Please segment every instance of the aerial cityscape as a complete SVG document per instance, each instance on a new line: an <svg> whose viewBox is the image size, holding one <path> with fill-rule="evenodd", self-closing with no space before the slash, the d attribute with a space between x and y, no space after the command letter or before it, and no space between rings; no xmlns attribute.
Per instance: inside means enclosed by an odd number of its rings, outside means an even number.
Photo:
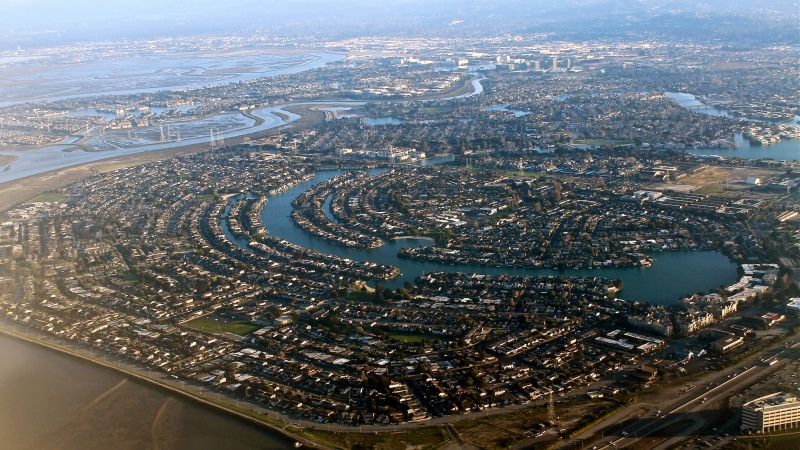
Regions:
<svg viewBox="0 0 800 450"><path fill-rule="evenodd" d="M800 447L800 12L794 2L573 0L396 2L292 0L275 7L249 0L166 5L147 0L131 6L16 0L0 6L0 381L0 448L19 449L616 449L795 449Z"/></svg>

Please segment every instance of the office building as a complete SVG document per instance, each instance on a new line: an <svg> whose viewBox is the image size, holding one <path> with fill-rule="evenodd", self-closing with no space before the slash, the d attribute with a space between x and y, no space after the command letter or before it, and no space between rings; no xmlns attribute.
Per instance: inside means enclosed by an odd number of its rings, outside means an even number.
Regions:
<svg viewBox="0 0 800 450"><path fill-rule="evenodd" d="M769 432L787 429L796 427L800 425L800 403L795 395L779 392L767 396L761 397L746 403L742 407L742 430L747 430L759 432Z"/></svg>

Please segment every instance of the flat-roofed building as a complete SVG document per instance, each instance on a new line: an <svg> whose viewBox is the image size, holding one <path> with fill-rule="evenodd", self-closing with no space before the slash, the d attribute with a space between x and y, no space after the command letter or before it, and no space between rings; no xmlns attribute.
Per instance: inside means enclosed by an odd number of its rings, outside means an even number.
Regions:
<svg viewBox="0 0 800 450"><path fill-rule="evenodd" d="M789 303L786 305L787 311L793 312L794 313L798 315L800 315L800 298L791 298Z"/></svg>
<svg viewBox="0 0 800 450"><path fill-rule="evenodd" d="M744 342L744 338L740 336L726 336L717 340L713 344L713 350L719 353L724 353L730 350L743 344Z"/></svg>
<svg viewBox="0 0 800 450"><path fill-rule="evenodd" d="M796 427L800 425L800 402L794 395L782 392L778 392L767 396L761 397L746 403L742 407L742 430L750 430L758 432L768 432Z"/></svg>

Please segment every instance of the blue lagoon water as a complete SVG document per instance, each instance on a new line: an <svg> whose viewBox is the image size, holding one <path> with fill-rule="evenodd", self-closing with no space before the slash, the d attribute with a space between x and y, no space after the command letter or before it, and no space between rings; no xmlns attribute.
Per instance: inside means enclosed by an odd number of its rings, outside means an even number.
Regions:
<svg viewBox="0 0 800 450"><path fill-rule="evenodd" d="M782 140L775 144L764 146L751 146L748 140L743 138L741 133L736 133L734 140L739 144L739 148L723 149L713 148L687 149L688 153L699 155L717 155L727 157L737 157L747 159L757 159L768 158L780 161L784 160L789 161L796 160L800 161L800 139ZM668 92L665 94L676 101L682 106L696 112L717 116L734 117L725 110L704 105L696 96L688 93ZM796 115L794 120L784 123L797 124L799 119Z"/></svg>
<svg viewBox="0 0 800 450"><path fill-rule="evenodd" d="M382 247L375 249L361 249L345 247L308 234L292 223L289 217L292 210L292 200L313 185L325 181L345 172L336 170L317 172L317 176L313 179L295 186L270 198L261 213L261 219L271 236L279 237L295 244L327 254L332 254L353 260L386 264L399 268L402 274L394 280L382 282L384 286L393 288L402 287L405 282L413 282L415 278L426 272L437 271L453 271L488 274L585 276L604 277L623 280L624 286L618 296L631 301L649 302L653 304L671 304L684 295L717 288L721 285L734 283L737 278L736 265L718 251L665 251L654 254L655 261L650 268L614 268L567 270L533 269L442 264L397 258L397 253L403 247L423 245L430 245L430 241L418 239L399 239L386 241ZM373 169L366 172L372 176L381 173L386 169Z"/></svg>

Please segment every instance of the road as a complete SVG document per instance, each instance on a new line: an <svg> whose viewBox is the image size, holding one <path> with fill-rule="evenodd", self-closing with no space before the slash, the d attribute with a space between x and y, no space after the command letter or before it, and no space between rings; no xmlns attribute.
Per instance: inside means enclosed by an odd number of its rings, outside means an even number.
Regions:
<svg viewBox="0 0 800 450"><path fill-rule="evenodd" d="M793 362L800 358L800 342L786 348L782 340L732 367L703 377L692 383L697 387L686 392L674 401L667 399L659 402L639 403L632 405L602 421L559 447L563 449L581 447L587 442L602 441L595 446L600 449L620 448L640 443L642 439L668 427L686 421L686 426L679 435L672 436L656 444L656 448L672 448L708 426L702 414L714 415L714 411L728 395L783 367L788 362ZM637 417L632 423L616 433L611 437L602 435L605 429L630 418ZM775 357L779 362L771 366L761 363L760 358ZM671 389L665 390L661 393L670 395ZM647 412L642 415L643 407ZM660 409L663 413L657 414Z"/></svg>

